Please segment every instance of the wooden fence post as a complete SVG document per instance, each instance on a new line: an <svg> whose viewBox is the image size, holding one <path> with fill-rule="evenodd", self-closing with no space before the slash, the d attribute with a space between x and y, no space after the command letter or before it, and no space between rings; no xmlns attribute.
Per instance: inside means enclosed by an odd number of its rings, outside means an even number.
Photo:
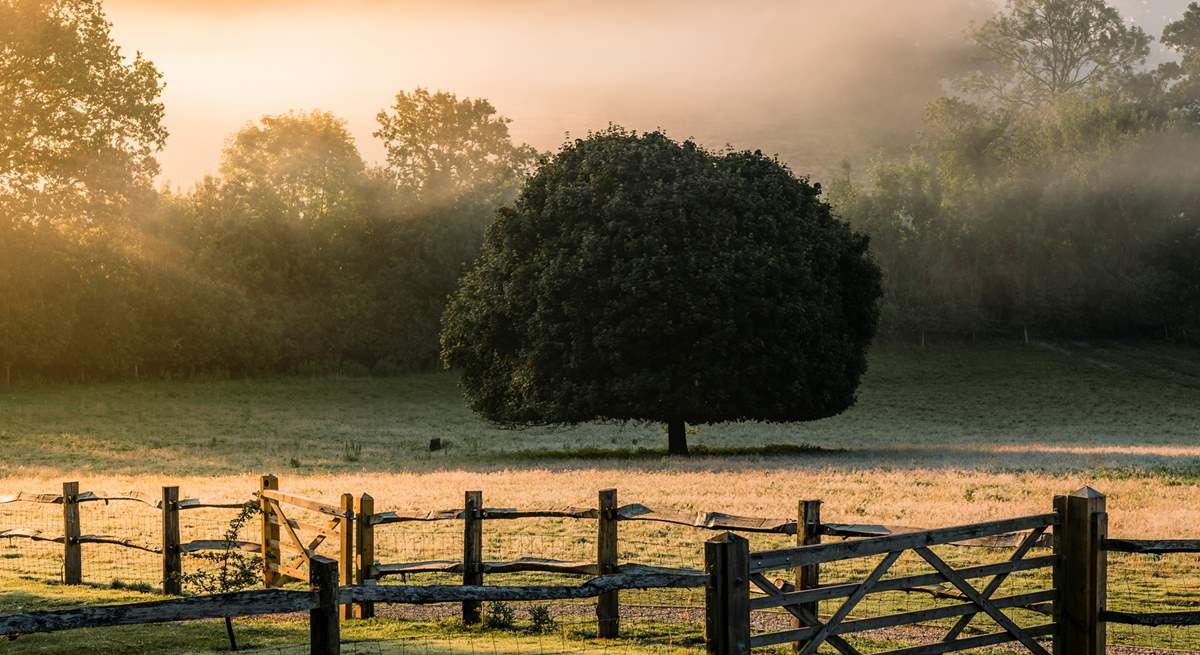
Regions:
<svg viewBox="0 0 1200 655"><path fill-rule="evenodd" d="M820 512L821 500L799 500L797 519L797 546L821 544L821 519ZM797 591L819 588L819 564L812 564L796 568L795 581ZM800 606L800 610L807 610L813 616L819 616L819 602L811 602ZM795 642L793 646L794 651L800 653L808 642ZM805 627L799 619L795 619L795 627L800 628Z"/></svg>
<svg viewBox="0 0 1200 655"><path fill-rule="evenodd" d="M162 556L163 574L162 583L163 593L167 595L182 595L182 561L180 543L179 488L175 486L163 486L162 491L161 505L162 519Z"/></svg>
<svg viewBox="0 0 1200 655"><path fill-rule="evenodd" d="M281 562L281 554L279 545L280 535L280 527L272 521L273 513L268 499L260 494L260 504L262 544L263 576L263 583L265 588L272 588L279 585L281 575L277 572ZM277 477L273 475L263 475L260 481L260 491L280 489Z"/></svg>
<svg viewBox="0 0 1200 655"><path fill-rule="evenodd" d="M339 593L338 595L339 562L319 555L314 555L310 560L310 583L317 596L319 606L310 610L310 655L340 655Z"/></svg>
<svg viewBox="0 0 1200 655"><path fill-rule="evenodd" d="M79 482L64 482L62 488L64 539L63 583L69 585L82 584L82 567L81 546L79 539L81 532L80 514L78 501L79 489Z"/></svg>
<svg viewBox="0 0 1200 655"><path fill-rule="evenodd" d="M482 560L482 519L482 511L483 503L481 491L466 491L463 514L464 524L463 563L463 585L483 585ZM467 625L479 624L481 618L481 601L463 601L462 605L463 623Z"/></svg>
<svg viewBox="0 0 1200 655"><path fill-rule="evenodd" d="M1055 503L1060 523L1055 527L1054 542L1056 552L1055 587L1059 592L1054 614L1058 627L1054 643L1054 655L1104 655L1106 646L1105 624L1099 619L1106 606L1106 560L1102 545L1107 533L1106 497L1090 487L1085 487L1065 497L1055 497Z"/></svg>
<svg viewBox="0 0 1200 655"><path fill-rule="evenodd" d="M340 509L342 516L340 522L340 551L339 556L340 584L347 586L354 585L356 568L355 563L354 538L356 527L355 514L354 510L355 500L352 494L346 493L341 496ZM348 603L340 607L340 615L342 619L349 619L354 617L353 603Z"/></svg>
<svg viewBox="0 0 1200 655"><path fill-rule="evenodd" d="M371 522L374 511L372 495L364 493L360 497L355 507L355 514L357 531L356 542L357 559L356 563L357 573L356 581L358 585L368 585L375 584L372 574L372 569L374 565L374 527ZM355 605L355 617L362 619L373 618L375 614L374 603L370 601L361 601Z"/></svg>
<svg viewBox="0 0 1200 655"><path fill-rule="evenodd" d="M598 513L597 566L598 575L607 575L616 573L618 562L618 542L617 489L607 489L599 492ZM603 593L598 596L596 608L597 620L597 635L601 638L615 638L619 636L619 592L615 590Z"/></svg>
<svg viewBox="0 0 1200 655"><path fill-rule="evenodd" d="M706 613L705 630L708 655L750 655L749 541L730 532L726 532L705 542L705 571L708 577L706 588Z"/></svg>

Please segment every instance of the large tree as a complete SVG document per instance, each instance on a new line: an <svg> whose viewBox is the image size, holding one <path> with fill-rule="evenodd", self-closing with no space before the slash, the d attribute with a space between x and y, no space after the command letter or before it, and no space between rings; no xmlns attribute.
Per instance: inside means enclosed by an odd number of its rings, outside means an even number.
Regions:
<svg viewBox="0 0 1200 655"><path fill-rule="evenodd" d="M691 142L678 143L659 132L639 134L613 128L570 143L538 169L513 206L502 209L487 235L483 253L447 307L442 337L444 363L460 370L473 408L491 421L514 426L570 424L599 419L667 423L670 453L687 453L685 424L749 420L775 422L809 421L837 414L852 404L876 325L881 276L867 252L867 240L832 216L817 187L795 177L784 165L757 152L711 153Z"/></svg>
<svg viewBox="0 0 1200 655"><path fill-rule="evenodd" d="M1170 62L1160 66L1160 72L1169 86L1169 98L1183 120L1193 128L1200 127L1200 3L1192 2L1188 6L1183 17L1167 25L1162 36L1162 43L1176 52L1180 57L1179 62Z"/></svg>
<svg viewBox="0 0 1200 655"><path fill-rule="evenodd" d="M162 125L161 77L154 65L139 54L128 60L111 39L110 27L99 0L0 0L0 220L65 223L81 231L123 218L132 194L147 187L158 169L153 155L163 146L167 135Z"/></svg>
<svg viewBox="0 0 1200 655"><path fill-rule="evenodd" d="M498 115L492 104L484 99L459 98L454 94L442 91L431 93L426 89L418 88L411 93L402 91L396 95L393 105L377 114L379 129L373 134L382 140L386 151L387 171L401 190L422 201L442 203L452 202L481 191L491 199L498 193L512 192L531 170L538 154L531 146L513 144L508 128L511 119Z"/></svg>
<svg viewBox="0 0 1200 655"><path fill-rule="evenodd" d="M981 54L980 66L962 80L963 89L1000 106L1023 108L1034 107L1067 94L1117 81L1130 75L1149 53L1150 38L1138 27L1125 22L1117 10L1102 0L1009 0L1006 11L998 13L973 32L972 37Z"/></svg>

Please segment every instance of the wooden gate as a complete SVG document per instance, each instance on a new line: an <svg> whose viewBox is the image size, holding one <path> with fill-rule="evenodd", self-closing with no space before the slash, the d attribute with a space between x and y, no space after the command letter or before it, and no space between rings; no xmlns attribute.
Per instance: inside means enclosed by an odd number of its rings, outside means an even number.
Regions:
<svg viewBox="0 0 1200 655"><path fill-rule="evenodd" d="M1056 640L1055 652L1070 655L1103 653L1103 625L1097 618L1104 605L1103 593L1088 582L1097 576L1090 566L1104 532L1103 497L1088 489L1055 499L1056 512L961 526L752 553L745 539L729 532L706 543L708 653L715 655L748 655L752 648L792 642L798 655L812 655L825 643L844 655L860 655L844 636L885 628L957 619L936 643L888 651L887 655L932 655L1017 641L1034 655L1049 655L1036 638L1051 636ZM852 620L851 613L869 593L929 590L931 585L948 585L955 593L941 596L965 601L955 604ZM767 578L770 571L810 569L821 564L870 557L881 558L862 580L796 590L790 583ZM955 568L930 548L1025 532L1005 561ZM995 598L995 594L1012 573L1053 568L1053 586ZM751 633L751 611L780 607L794 617L795 628ZM905 552L912 552L927 565L927 572L888 577L887 573ZM1000 631L966 637L960 635L979 614L990 618ZM1019 607L1047 616L1045 622L1022 627L1005 612ZM1049 529L1054 526L1054 555L1028 556ZM843 599L823 621L816 611L818 602ZM971 580L991 577L985 586ZM762 594L751 597L752 587ZM1080 632L1092 635L1081 641Z"/></svg>
<svg viewBox="0 0 1200 655"><path fill-rule="evenodd" d="M272 475L262 476L259 494L262 523L263 582L267 588L283 586L289 579L308 582L311 562L319 547L328 540L336 545L340 585L354 585L354 499L352 494L343 494L337 506L301 496L279 491L277 478ZM320 515L321 520L303 521L287 515L295 512L296 508ZM349 618L350 605L340 608L344 618Z"/></svg>

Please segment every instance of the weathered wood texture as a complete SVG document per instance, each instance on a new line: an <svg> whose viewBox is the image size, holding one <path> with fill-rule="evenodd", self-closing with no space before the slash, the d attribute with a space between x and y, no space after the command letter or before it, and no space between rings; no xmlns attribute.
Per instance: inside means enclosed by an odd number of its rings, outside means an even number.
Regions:
<svg viewBox="0 0 1200 655"><path fill-rule="evenodd" d="M161 536L162 540L162 587L165 595L182 595L182 553L180 549L179 494L179 488L175 486L164 486L162 490L161 510L162 520Z"/></svg>
<svg viewBox="0 0 1200 655"><path fill-rule="evenodd" d="M315 595L305 591L273 590L256 590L160 601L8 615L0 616L0 636L46 632L83 628L159 623L203 619L283 613L309 610L316 605Z"/></svg>
<svg viewBox="0 0 1200 655"><path fill-rule="evenodd" d="M262 548L262 543L238 540L231 543L224 540L193 540L179 545L179 551L182 553L189 553L205 551L219 551L226 550L229 546L233 550L245 552L261 554Z"/></svg>
<svg viewBox="0 0 1200 655"><path fill-rule="evenodd" d="M265 489L260 491L261 497L333 516L346 516L346 511L340 507L327 504L321 501L294 494L282 492L277 489Z"/></svg>
<svg viewBox="0 0 1200 655"><path fill-rule="evenodd" d="M597 571L599 575L611 575L617 571L619 546L618 542L617 491L613 489L599 491L598 500ZM597 599L596 609L597 621L597 635L601 638L615 638L619 636L619 592L615 590L602 593Z"/></svg>
<svg viewBox="0 0 1200 655"><path fill-rule="evenodd" d="M316 590L315 604L310 608L310 655L340 655L340 634L339 607L340 597L338 581L339 571L338 562L315 554L309 561L310 579L310 586Z"/></svg>
<svg viewBox="0 0 1200 655"><path fill-rule="evenodd" d="M802 500L798 502L797 520L798 528L796 532L797 546L809 546L821 543L821 500ZM820 586L819 564L810 564L796 568L795 574L795 590L800 591L815 589ZM812 601L799 608L802 612L809 613L816 617L819 613L819 601ZM805 641L797 639L793 647L794 653L801 653L807 645ZM795 628L804 628L804 623L798 616L793 618Z"/></svg>
<svg viewBox="0 0 1200 655"><path fill-rule="evenodd" d="M1120 539L1105 539L1102 549L1112 552L1119 552L1153 554L1186 553L1200 553L1200 540L1142 540Z"/></svg>
<svg viewBox="0 0 1200 655"><path fill-rule="evenodd" d="M483 584L482 550L483 526L482 515L483 503L481 491L466 491L463 512L463 558L462 569L464 586L479 586ZM462 615L464 624L471 625L479 623L481 619L481 602L474 600L463 600L462 605Z"/></svg>
<svg viewBox="0 0 1200 655"><path fill-rule="evenodd" d="M611 591L634 589L696 588L705 586L706 577L699 571L657 569L653 567L629 567L628 571L593 578L577 586L501 586L423 585L419 586L389 585L356 586L341 589L341 602L369 601L383 603L424 604L453 602L516 601L551 600L592 598Z"/></svg>
<svg viewBox="0 0 1200 655"><path fill-rule="evenodd" d="M693 512L668 509L657 509L638 504L624 505L618 509L619 520L633 520L663 522L713 530L722 530L744 532L794 534L797 530L795 520L738 516L716 512Z"/></svg>
<svg viewBox="0 0 1200 655"><path fill-rule="evenodd" d="M339 508L341 512L337 528L339 532L339 578L340 584L346 586L355 584L356 562L356 554L354 548L355 527L354 514L355 498L351 493L346 493L341 496ZM352 604L345 604L340 607L340 615L342 619L349 619L354 618L354 610Z"/></svg>
<svg viewBox="0 0 1200 655"><path fill-rule="evenodd" d="M749 655L751 644L750 625L749 544L746 539L728 531L705 542L705 572L709 578L706 587L706 613L705 628L707 652L711 655Z"/></svg>
<svg viewBox="0 0 1200 655"><path fill-rule="evenodd" d="M105 535L80 535L73 540L78 544L105 544L122 546L157 554L162 552L160 547L141 544L128 539ZM64 543L66 539L65 535L49 535L39 530L26 528L0 529L0 538L22 538L34 541Z"/></svg>
<svg viewBox="0 0 1200 655"><path fill-rule="evenodd" d="M260 489L259 493L262 543L261 548L261 554L263 566L263 583L265 587L270 588L278 586L282 580L277 568L281 565L281 553L278 544L280 537L280 530L278 525L272 521L273 511L267 493L278 489L279 483L275 475L263 475L260 480Z"/></svg>
<svg viewBox="0 0 1200 655"><path fill-rule="evenodd" d="M1100 619L1104 622L1148 626L1193 626L1200 625L1200 611L1163 612L1155 613L1136 613L1107 610L1101 613Z"/></svg>
<svg viewBox="0 0 1200 655"><path fill-rule="evenodd" d="M375 585L373 570L375 564L374 553L374 524L372 520L374 513L374 501L372 496L364 493L359 498L355 507L356 544L355 567L355 585ZM370 601L362 601L355 605L355 618L371 618L375 616L374 603Z"/></svg>
<svg viewBox="0 0 1200 655"><path fill-rule="evenodd" d="M63 583L70 585L82 583L82 560L81 545L79 539L81 532L80 515L78 502L79 488L78 482L63 482L62 494L64 537Z"/></svg>
<svg viewBox="0 0 1200 655"><path fill-rule="evenodd" d="M1104 655L1106 640L1104 624L1100 618L1106 607L1106 567L1102 545L1106 537L1107 519L1104 496L1091 488L1084 487L1059 501L1062 517L1056 545L1060 566L1056 574L1056 588L1060 591L1057 606L1057 621L1059 628L1055 641L1055 655Z"/></svg>
<svg viewBox="0 0 1200 655"><path fill-rule="evenodd" d="M1017 640L1014 636L1007 632L996 632L974 637L939 643L898 649L875 654L873 655L935 655L1009 643ZM1031 637L1038 637L1052 635L1056 629L1055 624L1044 624L1023 629L1025 634Z"/></svg>
<svg viewBox="0 0 1200 655"><path fill-rule="evenodd" d="M595 562L586 560L574 561L565 561L531 557L525 557L506 561L489 561L477 562L473 566L479 573L501 573L534 572L582 575L599 575L598 568ZM419 562L383 564L376 563L373 568L373 577L377 578L400 574L425 573L467 573L467 568L462 561L451 560L432 560Z"/></svg>
<svg viewBox="0 0 1200 655"><path fill-rule="evenodd" d="M953 543L972 538L1016 532L1052 525L1055 519L1055 514L1043 514L1004 520L936 529L913 533L906 533L835 543L758 552L751 555L751 570L756 572L787 568L881 554L899 550Z"/></svg>

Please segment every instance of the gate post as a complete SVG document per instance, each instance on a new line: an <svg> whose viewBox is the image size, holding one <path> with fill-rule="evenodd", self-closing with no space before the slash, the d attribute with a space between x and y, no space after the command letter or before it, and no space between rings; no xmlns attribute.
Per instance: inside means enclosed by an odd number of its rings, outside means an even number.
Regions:
<svg viewBox="0 0 1200 655"><path fill-rule="evenodd" d="M1055 497L1055 509L1059 520L1054 535L1056 561L1054 580L1058 595L1054 613L1057 627L1054 643L1054 655L1104 655L1106 646L1105 624L1099 619L1106 606L1106 559L1102 544L1107 534L1106 496L1089 487L1085 487L1068 495Z"/></svg>
<svg viewBox="0 0 1200 655"><path fill-rule="evenodd" d="M803 500L799 502L797 520L797 546L803 546L821 544L821 500ZM819 579L819 564L811 564L796 568L795 585L797 591L814 589L820 586ZM800 609L809 611L814 617L819 616L819 602L813 602L800 605ZM793 647L794 652L800 653L808 642L794 642ZM798 628L806 627L798 618L793 623Z"/></svg>
<svg viewBox="0 0 1200 655"><path fill-rule="evenodd" d="M179 486L163 486L162 491L161 505L162 521L162 534L163 594L168 595L182 596L182 562L180 548Z"/></svg>
<svg viewBox="0 0 1200 655"><path fill-rule="evenodd" d="M279 545L280 533L279 525L272 520L274 516L269 499L262 495L261 491L278 490L279 486L278 479L273 475L263 475L260 480L260 504L262 545L261 552L263 563L263 583L265 588L272 588L278 586L280 578L278 568L281 563L281 553Z"/></svg>
<svg viewBox="0 0 1200 655"><path fill-rule="evenodd" d="M318 604L310 612L310 655L340 655L339 593L338 574L339 565L337 561L318 555L314 555L309 559L310 575L310 584L317 597Z"/></svg>
<svg viewBox="0 0 1200 655"><path fill-rule="evenodd" d="M597 575L615 574L618 564L618 537L617 492L616 488L599 491L598 509ZM596 606L597 622L597 635L601 638L615 638L619 636L619 591L602 592L598 597Z"/></svg>
<svg viewBox="0 0 1200 655"><path fill-rule="evenodd" d="M353 585L355 581L355 562L354 539L356 522L354 509L355 503L353 494L346 493L341 495L339 508L342 515L340 520L339 569L340 584L347 586ZM350 619L354 617L353 603L348 603L340 607L340 615L342 619Z"/></svg>
<svg viewBox="0 0 1200 655"><path fill-rule="evenodd" d="M355 521L357 529L356 543L357 559L356 563L357 573L356 584L361 585L368 585L375 584L372 571L374 564L374 527L372 523L372 517L374 513L373 498L370 494L363 493L358 501L355 510ZM370 601L360 601L356 606L356 617L364 619L375 617L374 603Z"/></svg>
<svg viewBox="0 0 1200 655"><path fill-rule="evenodd" d="M64 482L62 486L62 493L64 538L63 542L64 548L63 583L69 585L82 584L82 562L81 545L79 539L81 533L80 512L78 500L79 490L79 482Z"/></svg>
<svg viewBox="0 0 1200 655"><path fill-rule="evenodd" d="M705 625L707 655L750 655L749 542L744 538L730 532L726 532L705 542L705 571L708 577L706 588L706 618Z"/></svg>
<svg viewBox="0 0 1200 655"><path fill-rule="evenodd" d="M482 491L466 491L463 514L464 521L463 586L483 585L482 557ZM482 605L480 601L462 601L463 623L467 625L478 624L481 620L481 609Z"/></svg>

